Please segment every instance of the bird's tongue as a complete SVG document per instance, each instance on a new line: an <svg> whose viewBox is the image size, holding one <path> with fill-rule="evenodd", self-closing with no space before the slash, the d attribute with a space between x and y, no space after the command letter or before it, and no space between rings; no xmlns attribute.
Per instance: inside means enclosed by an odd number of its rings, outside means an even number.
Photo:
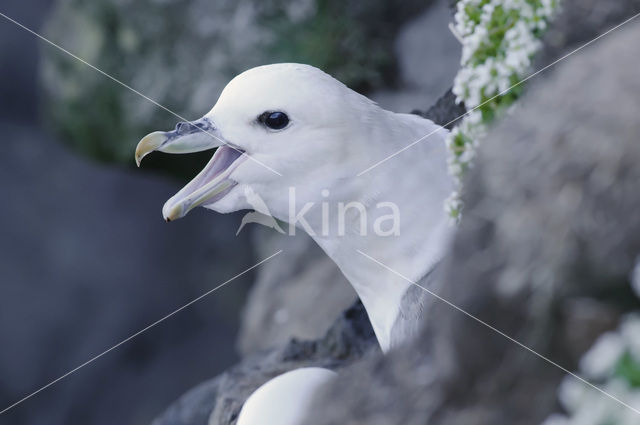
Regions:
<svg viewBox="0 0 640 425"><path fill-rule="evenodd" d="M222 198L237 183L227 178L236 167L246 158L243 151L233 148L227 145L219 147L209 162L205 167L196 177L165 203L163 210L163 215L166 221L171 221L183 217L192 209L203 204L210 204Z"/></svg>

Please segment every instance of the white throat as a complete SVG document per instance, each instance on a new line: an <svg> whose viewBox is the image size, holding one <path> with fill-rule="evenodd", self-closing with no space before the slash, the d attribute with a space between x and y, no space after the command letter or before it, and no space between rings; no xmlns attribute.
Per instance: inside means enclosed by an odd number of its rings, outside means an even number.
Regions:
<svg viewBox="0 0 640 425"><path fill-rule="evenodd" d="M428 273L441 258L453 229L444 210L444 202L452 190L452 181L447 170L445 138L447 131L442 129L359 177L355 177L354 186L358 187L357 199L352 199L366 206L367 232L363 235L361 231L361 213L354 209L343 221L344 233L324 235L319 231L312 237L335 262L353 286L365 307L382 350L386 352L393 346L410 338L414 335L392 335L393 327L402 309L405 293L412 284L406 279L417 282ZM384 133L393 135L394 140L387 140L370 150L369 166L439 128L429 121L415 116L382 111L387 117L380 124ZM378 208L381 202L396 204L399 214L399 226L397 235L380 234L373 229L375 221L390 213L390 208ZM307 218L313 229L322 229L320 209L315 209L316 214L310 213ZM330 227L336 228L338 218L332 217L329 221ZM390 220L381 226L383 231L390 229Z"/></svg>

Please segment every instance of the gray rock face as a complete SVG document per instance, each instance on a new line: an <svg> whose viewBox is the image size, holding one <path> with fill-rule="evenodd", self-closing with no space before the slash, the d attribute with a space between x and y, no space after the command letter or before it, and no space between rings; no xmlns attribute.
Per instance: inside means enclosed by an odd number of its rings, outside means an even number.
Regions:
<svg viewBox="0 0 640 425"><path fill-rule="evenodd" d="M163 414L152 422L152 425L204 425L208 424L212 409L215 405L218 394L218 390L222 382L223 376L218 377L204 382L190 390L173 403Z"/></svg>
<svg viewBox="0 0 640 425"><path fill-rule="evenodd" d="M398 34L395 43L395 49L398 60L398 84L391 89L383 89L371 93L370 97L386 109L398 112L408 112L414 108L419 108L435 103L439 98L453 83L453 79L460 65L461 45L449 30L448 25L452 18L451 13L446 0L436 0L426 11L405 25Z"/></svg>
<svg viewBox="0 0 640 425"><path fill-rule="evenodd" d="M2 79L0 79L0 105L0 116L4 121L33 122L37 116L37 101L39 97L38 76L36 64L38 59L37 48L40 44L39 39L1 17L4 23L0 27L0 63L2 63ZM28 4L17 0L8 0L3 2L2 11L5 15L18 20L24 25L34 29L39 30L54 0L34 0Z"/></svg>
<svg viewBox="0 0 640 425"><path fill-rule="evenodd" d="M464 104L456 104L456 97L450 89L442 96L425 112L418 110L411 111L414 113L429 119L438 124L446 128L451 129L460 123L462 116L467 112Z"/></svg>
<svg viewBox="0 0 640 425"><path fill-rule="evenodd" d="M266 264L258 270L256 280L251 290L242 314L240 331L238 339L239 351L244 355L281 346L293 338L304 340L313 340L321 338L339 315L355 301L357 297L354 290L335 264L305 232L299 232L294 236L285 236L266 228L257 228L254 232L254 245L258 247L258 252L266 257L279 249L284 248L277 261Z"/></svg>
<svg viewBox="0 0 640 425"><path fill-rule="evenodd" d="M628 278L640 249L640 192L636 189L640 178L640 145L637 139L640 129L640 83L638 79L640 23L634 23L562 63L532 84L517 111L497 126L484 141L475 166L467 179L465 216L445 267L445 277L437 293L445 299L572 371L580 354L591 344L597 333L611 326L620 312L640 306L631 291ZM308 424L430 424L539 424L556 406L556 387L564 372L441 301L432 300L420 340L385 357L368 360L342 373L317 401L316 410L309 414Z"/></svg>
<svg viewBox="0 0 640 425"><path fill-rule="evenodd" d="M561 3L562 11L544 37L545 48L536 58L538 68L550 63L561 55L599 36L640 12L640 0L621 0L613 2L600 2L596 0L565 0Z"/></svg>

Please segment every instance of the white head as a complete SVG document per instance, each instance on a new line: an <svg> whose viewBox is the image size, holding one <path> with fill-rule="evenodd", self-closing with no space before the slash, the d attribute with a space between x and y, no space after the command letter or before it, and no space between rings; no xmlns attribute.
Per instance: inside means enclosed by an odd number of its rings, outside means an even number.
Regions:
<svg viewBox="0 0 640 425"><path fill-rule="evenodd" d="M165 219L171 220L182 217L191 209L199 205L224 213L249 208L244 195L247 185L264 200L275 217L285 220L288 210L288 187L296 187L296 200L301 203L320 200L322 189L328 189L332 196L350 198L356 189L343 184L344 179L352 178L369 163L366 156L370 139L365 132L369 124L383 111L367 98L358 94L319 69L303 64L272 64L251 69L234 78L225 88L213 108L202 119L189 123L179 123L174 131L152 133L141 140L136 151L137 161L153 150L175 153L195 152L220 146L210 162L199 175L166 203L163 212Z"/></svg>

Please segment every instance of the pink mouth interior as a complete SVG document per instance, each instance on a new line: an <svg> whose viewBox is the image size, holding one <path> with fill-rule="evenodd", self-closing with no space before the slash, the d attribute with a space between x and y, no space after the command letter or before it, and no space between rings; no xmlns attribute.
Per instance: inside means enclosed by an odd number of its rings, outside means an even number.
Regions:
<svg viewBox="0 0 640 425"><path fill-rule="evenodd" d="M177 201L188 196L214 179L224 172L228 170L233 166L237 166L241 161L237 161L244 153L244 151L224 145L217 149L215 153L209 162L199 174L173 197ZM210 199L204 204L210 204L222 198L232 187Z"/></svg>
<svg viewBox="0 0 640 425"><path fill-rule="evenodd" d="M218 148L211 160L203 170L203 172L207 172L208 177L204 184L216 177L231 166L244 152L226 145L224 145Z"/></svg>

